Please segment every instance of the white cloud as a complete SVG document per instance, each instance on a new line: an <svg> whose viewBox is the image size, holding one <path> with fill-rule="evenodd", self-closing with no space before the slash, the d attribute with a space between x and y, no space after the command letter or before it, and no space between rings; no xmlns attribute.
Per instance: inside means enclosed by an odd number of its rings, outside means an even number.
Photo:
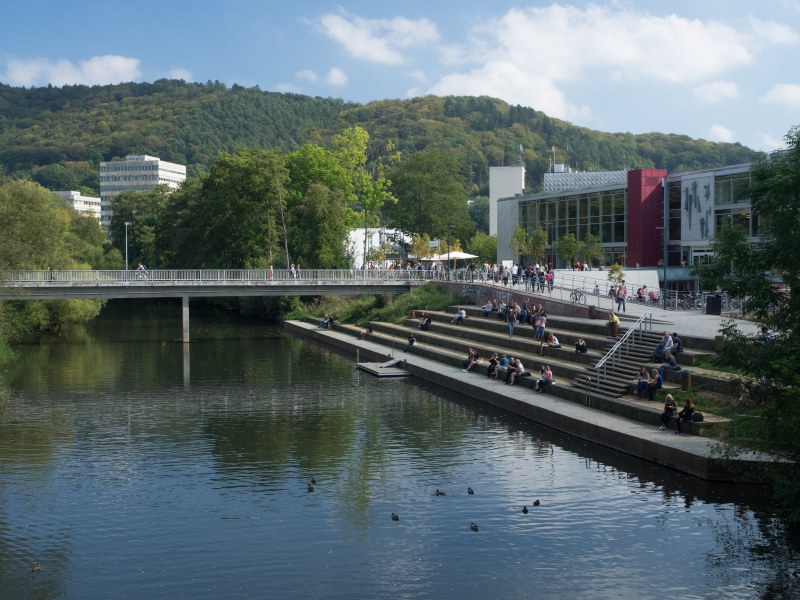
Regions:
<svg viewBox="0 0 800 600"><path fill-rule="evenodd" d="M465 73L455 73L447 75L429 89L426 93L438 95L467 95L500 97L510 103L533 107L550 115L564 118L589 117L589 111L586 107L580 108L570 105L563 92L556 87L552 80L545 77L538 77L521 66L509 61L495 61Z"/></svg>
<svg viewBox="0 0 800 600"><path fill-rule="evenodd" d="M753 33L756 37L776 43L781 44L793 44L800 41L800 36L793 30L784 24L771 21L764 21L751 17L749 22Z"/></svg>
<svg viewBox="0 0 800 600"><path fill-rule="evenodd" d="M796 84L777 84L761 98L761 102L770 103L783 104L792 107L800 108L800 85Z"/></svg>
<svg viewBox="0 0 800 600"><path fill-rule="evenodd" d="M567 84L608 85L609 81L681 84L697 84L711 80L713 84L698 85L696 92L708 99L710 91L729 98L739 93L735 85L724 82L720 77L723 73L753 64L761 45L791 41L792 32L778 23L752 20L740 29L718 21L683 18L675 14L657 15L631 9L624 3L621 7L589 5L585 8L560 4L522 9L512 9L496 20L482 24L471 33L471 39L464 45L441 47L441 59L446 64L472 66L445 75L428 90L436 94L462 94L483 93L512 102L529 105L561 118L573 118L577 114L585 114L588 109L571 106L565 92Z"/></svg>
<svg viewBox="0 0 800 600"><path fill-rule="evenodd" d="M736 135L734 131L718 124L713 124L709 130L709 136L712 141L725 142L732 143L736 141Z"/></svg>
<svg viewBox="0 0 800 600"><path fill-rule="evenodd" d="M303 93L302 89L295 85L290 83L280 82L276 84L276 91L284 93L292 93L299 94Z"/></svg>
<svg viewBox="0 0 800 600"><path fill-rule="evenodd" d="M398 17L391 19L367 19L341 14L326 14L320 18L319 23L326 35L343 46L347 53L356 58L383 64L401 64L405 62L405 58L399 50L438 41L439 34L435 24L427 18L414 20Z"/></svg>
<svg viewBox="0 0 800 600"><path fill-rule="evenodd" d="M169 79L173 79L182 80L186 82L192 82L193 78L191 73L188 69L180 68L173 68L168 72L167 76Z"/></svg>
<svg viewBox="0 0 800 600"><path fill-rule="evenodd" d="M417 69L419 70L414 70L406 74L410 77L410 78L419 82L422 83L426 82L428 79L427 74L423 70Z"/></svg>
<svg viewBox="0 0 800 600"><path fill-rule="evenodd" d="M66 60L51 61L43 58L21 59L11 59L7 61L6 70L0 77L9 84L17 86L32 86L48 84L59 86L76 84L95 85L112 84L129 81L134 81L141 78L140 63L139 59L115 55L106 55L93 57L75 64Z"/></svg>
<svg viewBox="0 0 800 600"><path fill-rule="evenodd" d="M765 151L769 152L784 148L786 147L786 143L784 139L780 137L776 137L772 135L768 134L762 133L760 138L761 144L761 148Z"/></svg>
<svg viewBox="0 0 800 600"><path fill-rule="evenodd" d="M327 82L332 85L340 86L344 86L348 83L349 79L346 73L342 70L336 67L332 67L329 71L326 77Z"/></svg>
<svg viewBox="0 0 800 600"><path fill-rule="evenodd" d="M307 81L314 82L318 81L319 78L316 72L310 69L303 69L305 70L298 71L295 75L296 78Z"/></svg>
<svg viewBox="0 0 800 600"><path fill-rule="evenodd" d="M717 80L694 88L693 92L706 102L719 102L727 99L739 97L739 88L735 83L727 81Z"/></svg>

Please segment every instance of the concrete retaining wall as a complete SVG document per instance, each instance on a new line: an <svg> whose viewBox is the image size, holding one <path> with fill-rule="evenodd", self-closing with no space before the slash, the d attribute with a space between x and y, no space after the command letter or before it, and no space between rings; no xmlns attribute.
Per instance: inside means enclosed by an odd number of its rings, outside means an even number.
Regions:
<svg viewBox="0 0 800 600"><path fill-rule="evenodd" d="M474 376L464 377L458 368L432 362L427 359L395 352L396 357L404 358L405 368L415 377L566 433L645 460L711 481L759 483L763 478L763 467L772 463L771 457L753 457L748 460L739 460L734 464L718 459L711 451L719 443L695 436L669 436L656 432L653 426L632 422L591 408L560 400L549 395L531 395L528 389L522 397L518 389L486 386L485 378ZM385 348L368 341L360 341L344 333L319 328L307 323L287 321L284 326L286 331L318 343L325 343L355 358L358 350L362 361L383 361L390 357Z"/></svg>

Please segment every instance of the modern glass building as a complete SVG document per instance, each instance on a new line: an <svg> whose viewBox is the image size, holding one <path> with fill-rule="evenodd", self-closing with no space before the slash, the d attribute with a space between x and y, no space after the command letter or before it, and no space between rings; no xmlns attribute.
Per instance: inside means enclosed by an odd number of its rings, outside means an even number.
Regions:
<svg viewBox="0 0 800 600"><path fill-rule="evenodd" d="M619 263L628 268L662 268L666 262L670 287L684 288L692 286L689 267L693 262L707 260L712 254L712 239L721 222L727 220L739 224L754 242L764 225L762 218L752 214L751 203L746 191L750 176L750 163L717 169L670 174L660 169L643 169L607 173L605 180L596 177L594 185L586 186L587 177L560 177L560 188L540 193L498 199L498 259L525 263L538 261L539 257L520 257L513 254L510 243L518 224L530 234L540 228L547 232L549 242L544 260L556 267L569 266L555 257L554 245L564 236L572 232L580 242L590 233L598 238L605 251L604 265Z"/></svg>

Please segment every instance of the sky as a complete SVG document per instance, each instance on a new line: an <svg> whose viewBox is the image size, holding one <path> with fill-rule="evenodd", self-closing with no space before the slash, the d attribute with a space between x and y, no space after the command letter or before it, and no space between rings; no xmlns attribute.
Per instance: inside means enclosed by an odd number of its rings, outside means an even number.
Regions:
<svg viewBox="0 0 800 600"><path fill-rule="evenodd" d="M657 0L542 2L535 0L407 0L396 2L365 1L181 0L118 2L87 0L28 0L5 3L0 12L0 82L24 87L108 84L174 78L197 82L217 81L265 90L337 98L362 103L427 95L485 95L528 107L584 127L607 132L672 133L713 141L737 142L765 152L783 147L785 134L800 122L800 0Z"/></svg>

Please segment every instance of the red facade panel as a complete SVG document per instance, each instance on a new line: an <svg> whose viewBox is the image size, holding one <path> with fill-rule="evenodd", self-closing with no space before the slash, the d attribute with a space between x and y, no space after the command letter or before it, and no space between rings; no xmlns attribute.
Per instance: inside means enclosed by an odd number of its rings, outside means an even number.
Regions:
<svg viewBox="0 0 800 600"><path fill-rule="evenodd" d="M632 267L638 264L643 267L655 267L662 256L662 232L659 228L663 225L663 193L662 182L667 173L664 169L639 169L628 171L627 198L627 265Z"/></svg>

